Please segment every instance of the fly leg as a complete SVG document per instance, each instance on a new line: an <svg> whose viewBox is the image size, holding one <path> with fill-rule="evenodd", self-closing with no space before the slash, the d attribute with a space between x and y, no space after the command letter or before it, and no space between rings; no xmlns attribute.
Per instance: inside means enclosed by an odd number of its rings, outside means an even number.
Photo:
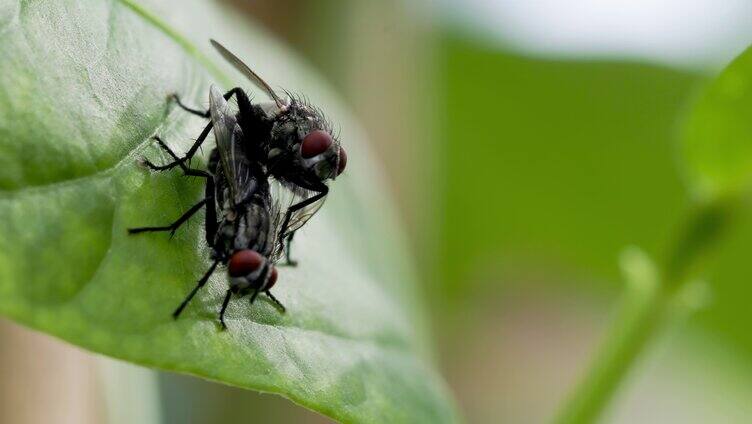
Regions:
<svg viewBox="0 0 752 424"><path fill-rule="evenodd" d="M144 227L128 228L128 234L135 234L145 232L153 232L170 231L170 238L175 235L176 230L206 204L206 199L203 199L193 206L176 220L175 222L165 226Z"/></svg>
<svg viewBox="0 0 752 424"><path fill-rule="evenodd" d="M213 126L212 121L209 121L191 147L182 158L178 158L176 155L172 154L174 161L164 165L157 166L146 160L143 161L151 170L158 171L163 171L179 166L185 162L189 162L199 149L207 137ZM229 100L234 94L240 103L250 106L250 102L244 91L240 87L236 87L223 94L224 100ZM190 113L206 118L210 117L210 110L202 111L188 107L181 102L177 94L173 94L172 96L180 107Z"/></svg>
<svg viewBox="0 0 752 424"><path fill-rule="evenodd" d="M298 265L297 261L291 259L291 246L295 232L292 232L286 237L285 256L286 262L278 265L281 266L289 266L294 267Z"/></svg>
<svg viewBox="0 0 752 424"><path fill-rule="evenodd" d="M225 296L219 315L219 320L223 330L227 330L227 327L224 320L224 315L227 308L232 295L232 290L228 289Z"/></svg>
<svg viewBox="0 0 752 424"><path fill-rule="evenodd" d="M177 157L177 156L164 142L159 136L153 136L152 138L158 142L161 148L167 152L175 161L171 163L180 167L183 171L185 176L196 176L203 177L209 179L213 179L211 175L207 172L202 170L192 169L185 165L184 161ZM151 169L160 168L145 160L145 164Z"/></svg>
<svg viewBox="0 0 752 424"><path fill-rule="evenodd" d="M273 296L269 290L268 289L265 293L272 301L278 308L281 312L281 313L285 313L286 312L286 308L284 306L277 298Z"/></svg>
<svg viewBox="0 0 752 424"><path fill-rule="evenodd" d="M179 107L188 112L195 115L205 118L210 118L210 110L203 111L186 106L179 98L178 94L175 93L168 96L172 99L177 103ZM235 87L224 94L223 96L225 100L229 100L233 95L237 95L242 89L238 87Z"/></svg>
<svg viewBox="0 0 752 424"><path fill-rule="evenodd" d="M163 171L171 169L177 166L179 166L185 170L185 166L184 162L190 161L206 139L213 126L212 122L209 122L191 147L181 159L157 136L154 136L153 139L157 140L162 148L169 153L174 160L173 162L163 165L156 165L146 159L143 159L143 163L151 170L156 171Z"/></svg>
<svg viewBox="0 0 752 424"><path fill-rule="evenodd" d="M173 318L177 319L183 310L188 304L200 289L204 286L215 269L219 262L220 261L214 261L210 267L197 283L197 284L179 306L173 313Z"/></svg>
<svg viewBox="0 0 752 424"><path fill-rule="evenodd" d="M144 232L149 232L170 231L170 238L175 234L176 230L206 204L210 202L210 207L214 208L213 198L206 197L193 206L170 225L162 226L129 228L128 233L133 234ZM202 177L207 179L207 185L213 187L213 177L209 173L205 171L188 168L183 162L178 163L185 175ZM157 140L161 147L166 151L174 158L177 156L174 153L159 137L155 136L154 139Z"/></svg>
<svg viewBox="0 0 752 424"><path fill-rule="evenodd" d="M292 215L296 211L316 202L325 197L328 193L328 186L321 184L319 189L319 193L288 208L282 225L278 235L278 239L280 244L280 248L284 248L284 236L287 231ZM288 244L287 251L287 255L286 259L288 264L294 264L295 262L290 260L289 254L290 244ZM288 239L290 243L292 240L293 231Z"/></svg>
<svg viewBox="0 0 752 424"><path fill-rule="evenodd" d="M259 288L255 289L250 299L250 304L253 304L259 293Z"/></svg>
<svg viewBox="0 0 752 424"><path fill-rule="evenodd" d="M175 101L179 107L188 112L195 115L205 118L210 118L210 111L207 109L206 111L202 111L189 107L182 103L177 93L174 93L169 96L169 98Z"/></svg>

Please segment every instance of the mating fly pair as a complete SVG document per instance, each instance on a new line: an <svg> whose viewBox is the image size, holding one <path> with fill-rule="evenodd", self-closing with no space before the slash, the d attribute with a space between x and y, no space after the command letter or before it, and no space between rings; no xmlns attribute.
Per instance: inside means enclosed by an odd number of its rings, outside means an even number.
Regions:
<svg viewBox="0 0 752 424"><path fill-rule="evenodd" d="M204 178L206 182L204 199L192 207L173 223L167 226L130 228L129 233L168 231L173 233L196 212L205 207L206 240L211 249L212 264L172 315L177 318L220 263L228 268L229 285L219 315L220 324L225 328L224 313L233 294L240 297L250 295L251 304L263 292L284 312L284 307L269 291L278 279L275 264L285 256L288 265L295 265L290 256L291 243L294 235L321 207L329 189L326 182L342 173L346 164L346 154L332 134L332 129L321 110L288 93L285 100L237 57L215 41L210 41L223 57L274 101L267 104L254 104L242 88L234 88L223 95L214 85L210 88L209 111L201 111L185 106L176 95L172 97L183 110L211 120L183 157L178 157L159 137L154 137L162 148L172 157L173 161L163 166L144 161L151 170L162 171L180 166L185 175ZM213 129L216 145L210 154L207 170L192 169L187 165ZM288 192L287 203L279 196L273 195L270 183L275 182ZM233 113L228 102L234 96L237 102L237 112Z"/></svg>

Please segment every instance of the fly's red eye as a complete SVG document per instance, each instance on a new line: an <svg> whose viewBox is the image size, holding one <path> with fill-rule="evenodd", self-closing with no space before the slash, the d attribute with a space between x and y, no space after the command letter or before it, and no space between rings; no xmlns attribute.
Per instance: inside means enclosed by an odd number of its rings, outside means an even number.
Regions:
<svg viewBox="0 0 752 424"><path fill-rule="evenodd" d="M276 282L278 277L278 273L276 268L272 266L266 289L267 290L273 287Z"/></svg>
<svg viewBox="0 0 752 424"><path fill-rule="evenodd" d="M332 138L326 131L317 130L305 135L301 144L301 153L304 158L310 158L325 152L333 143Z"/></svg>
<svg viewBox="0 0 752 424"><path fill-rule="evenodd" d="M228 270L230 277L239 277L244 276L259 269L263 263L263 257L255 251L247 249L234 252L229 261Z"/></svg>
<svg viewBox="0 0 752 424"><path fill-rule="evenodd" d="M344 148L340 148L339 153L339 162L338 166L337 175L340 175L345 169L347 161L347 156L345 151Z"/></svg>

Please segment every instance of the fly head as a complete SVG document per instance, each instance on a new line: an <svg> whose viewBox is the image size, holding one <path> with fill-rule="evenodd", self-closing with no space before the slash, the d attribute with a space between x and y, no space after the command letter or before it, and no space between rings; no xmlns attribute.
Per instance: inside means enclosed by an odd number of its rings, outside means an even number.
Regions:
<svg viewBox="0 0 752 424"><path fill-rule="evenodd" d="M233 292L242 295L248 294L249 292L257 290L262 291L268 290L276 283L277 277L277 270L269 260L256 251L248 249L243 249L233 253L228 263L228 272L230 279L230 287Z"/></svg>
<svg viewBox="0 0 752 424"><path fill-rule="evenodd" d="M321 110L310 105L301 99L291 96L290 102L286 107L277 117L272 128L269 155L269 169L270 173L287 181L293 182L303 187L308 188L319 186L321 182L335 178L344 171L347 159L346 153L333 133L331 125L324 116Z"/></svg>

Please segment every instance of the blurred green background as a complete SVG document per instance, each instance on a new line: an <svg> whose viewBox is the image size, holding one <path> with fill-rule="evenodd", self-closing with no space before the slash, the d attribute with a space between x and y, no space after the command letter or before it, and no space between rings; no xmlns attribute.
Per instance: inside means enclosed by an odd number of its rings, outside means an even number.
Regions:
<svg viewBox="0 0 752 424"><path fill-rule="evenodd" d="M622 249L635 244L660 260L685 216L688 199L677 158L677 144L684 115L705 83L752 40L752 7L740 1L666 2L662 7L646 2L542 2L532 7L525 2L383 1L225 1L290 44L318 68L362 120L396 197L432 312L438 358L468 422L545 422L584 369L602 334L621 288L617 258ZM259 395L192 378L148 371L91 355L3 322L0 328L0 372L13 378L0 378L0 422L133 422L134 412L142 422L199 423L230 422L327 422L324 418L272 396ZM713 287L711 303L688 321L675 324L642 358L610 409L606 422L748 422L752 412L748 401L752 392L752 335L749 331L750 263L746 256L752 243L752 216L746 214L712 259L705 275ZM25 352L32 352L50 363L47 373L36 370ZM9 408L20 403L48 407ZM14 378L30 381L21 390Z"/></svg>

